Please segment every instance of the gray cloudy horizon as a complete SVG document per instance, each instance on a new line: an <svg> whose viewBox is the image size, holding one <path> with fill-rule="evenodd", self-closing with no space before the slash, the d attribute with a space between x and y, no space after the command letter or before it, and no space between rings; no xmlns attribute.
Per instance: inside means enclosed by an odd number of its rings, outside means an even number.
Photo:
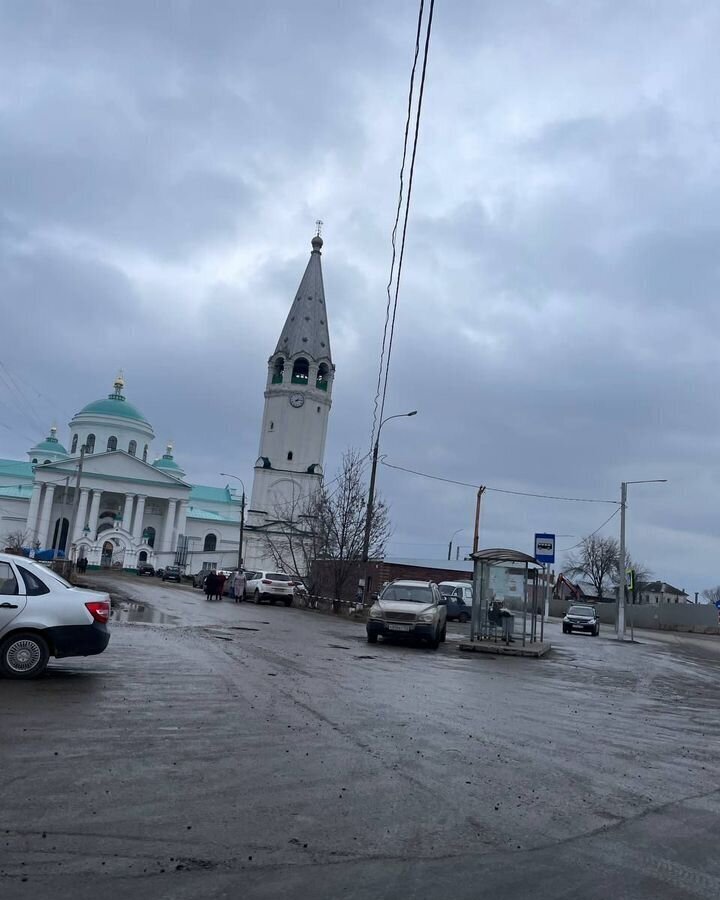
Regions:
<svg viewBox="0 0 720 900"><path fill-rule="evenodd" d="M0 22L0 287L5 311L1 360L33 403L30 409L0 382L0 456L20 459L56 418L63 440L72 414L109 391L118 368L125 371L127 395L154 425L156 456L169 438L191 481L222 485L221 470L253 480L267 363L306 264L316 218L324 220L323 270L336 374L325 470L333 473L345 448L368 449L417 3L290 3L6 2ZM621 480L668 478L668 484L630 487L628 549L657 576L691 592L720 582L715 563L720 492L715 365L720 343L716 213L720 191L714 87L720 68L715 48L720 11L700 2L445 2L437 1L387 411L420 410L416 418L388 424L381 447L389 462L448 478L515 490L580 497L618 498ZM453 531L464 547L471 543L474 492L381 467L378 485L392 507L394 556L442 558ZM483 503L482 544L530 549L534 531L555 531L562 549L600 526L612 508L488 493ZM617 534L617 517L600 533Z"/></svg>

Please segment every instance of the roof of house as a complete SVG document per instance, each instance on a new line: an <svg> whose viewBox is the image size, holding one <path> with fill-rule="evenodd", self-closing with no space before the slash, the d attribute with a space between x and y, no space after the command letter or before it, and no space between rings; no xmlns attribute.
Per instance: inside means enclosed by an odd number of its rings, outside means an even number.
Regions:
<svg viewBox="0 0 720 900"><path fill-rule="evenodd" d="M32 480L34 477L32 464L29 462L14 460L0 459L0 476L8 476L24 478Z"/></svg>
<svg viewBox="0 0 720 900"><path fill-rule="evenodd" d="M228 487L221 488L204 485L193 485L191 490L190 501L201 501L219 503L224 503L241 502L233 494Z"/></svg>
<svg viewBox="0 0 720 900"><path fill-rule="evenodd" d="M663 593L681 596L688 596L686 592L665 582L659 581L655 581L651 582L646 582L638 584L638 590L651 593Z"/></svg>
<svg viewBox="0 0 720 900"><path fill-rule="evenodd" d="M458 560L437 560L385 557L383 561L385 564L450 571L472 573L474 564L470 561Z"/></svg>
<svg viewBox="0 0 720 900"><path fill-rule="evenodd" d="M187 518L196 519L208 520L220 523L239 525L239 519L230 518L221 514L192 505L188 505Z"/></svg>
<svg viewBox="0 0 720 900"><path fill-rule="evenodd" d="M31 497L33 490L33 484L28 485L10 485L0 486L0 497L20 499L28 499Z"/></svg>

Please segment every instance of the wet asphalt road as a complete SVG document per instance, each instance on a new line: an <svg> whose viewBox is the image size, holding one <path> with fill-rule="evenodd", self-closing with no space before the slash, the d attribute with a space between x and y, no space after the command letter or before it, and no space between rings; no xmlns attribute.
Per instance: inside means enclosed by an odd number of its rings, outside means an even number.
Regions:
<svg viewBox="0 0 720 900"><path fill-rule="evenodd" d="M715 847L720 796L720 639L668 636L620 646L609 637L564 636L552 625L553 656L543 661L460 656L450 641L440 652L365 642L363 625L296 609L206 602L199 592L154 581L117 577L113 585L142 604L151 603L157 623L115 623L109 651L99 657L55 662L41 680L27 683L0 682L0 897L62 900L172 898L458 898L691 898L720 896L720 855ZM151 619L150 608L126 607L119 618Z"/></svg>

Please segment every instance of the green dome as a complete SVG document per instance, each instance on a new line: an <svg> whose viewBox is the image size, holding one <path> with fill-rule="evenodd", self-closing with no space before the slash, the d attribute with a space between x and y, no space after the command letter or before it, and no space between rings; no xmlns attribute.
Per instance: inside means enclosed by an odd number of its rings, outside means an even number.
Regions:
<svg viewBox="0 0 720 900"><path fill-rule="evenodd" d="M66 455L68 455L67 450L55 439L46 439L32 448L32 452L37 451L46 451Z"/></svg>
<svg viewBox="0 0 720 900"><path fill-rule="evenodd" d="M172 457L162 456L164 457L158 459L153 462L153 467L160 469L172 471L181 471L179 466Z"/></svg>
<svg viewBox="0 0 720 900"><path fill-rule="evenodd" d="M130 404L121 394L117 393L107 397L107 398L95 401L85 406L77 415L103 415L120 417L138 421L149 424L145 418L136 407Z"/></svg>

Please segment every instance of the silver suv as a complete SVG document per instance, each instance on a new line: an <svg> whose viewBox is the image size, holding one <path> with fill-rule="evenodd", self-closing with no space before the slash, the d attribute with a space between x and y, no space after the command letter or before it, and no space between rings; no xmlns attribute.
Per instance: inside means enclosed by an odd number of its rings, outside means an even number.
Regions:
<svg viewBox="0 0 720 900"><path fill-rule="evenodd" d="M17 679L36 677L44 671L50 657L87 656L102 653L109 641L110 598L106 593L84 590L75 587L48 568L22 556L0 553L0 675Z"/></svg>
<svg viewBox="0 0 720 900"><path fill-rule="evenodd" d="M399 580L386 585L369 612L367 624L367 639L369 643L376 643L379 636L390 637L422 639L428 641L431 648L435 649L446 639L447 602L434 582Z"/></svg>

